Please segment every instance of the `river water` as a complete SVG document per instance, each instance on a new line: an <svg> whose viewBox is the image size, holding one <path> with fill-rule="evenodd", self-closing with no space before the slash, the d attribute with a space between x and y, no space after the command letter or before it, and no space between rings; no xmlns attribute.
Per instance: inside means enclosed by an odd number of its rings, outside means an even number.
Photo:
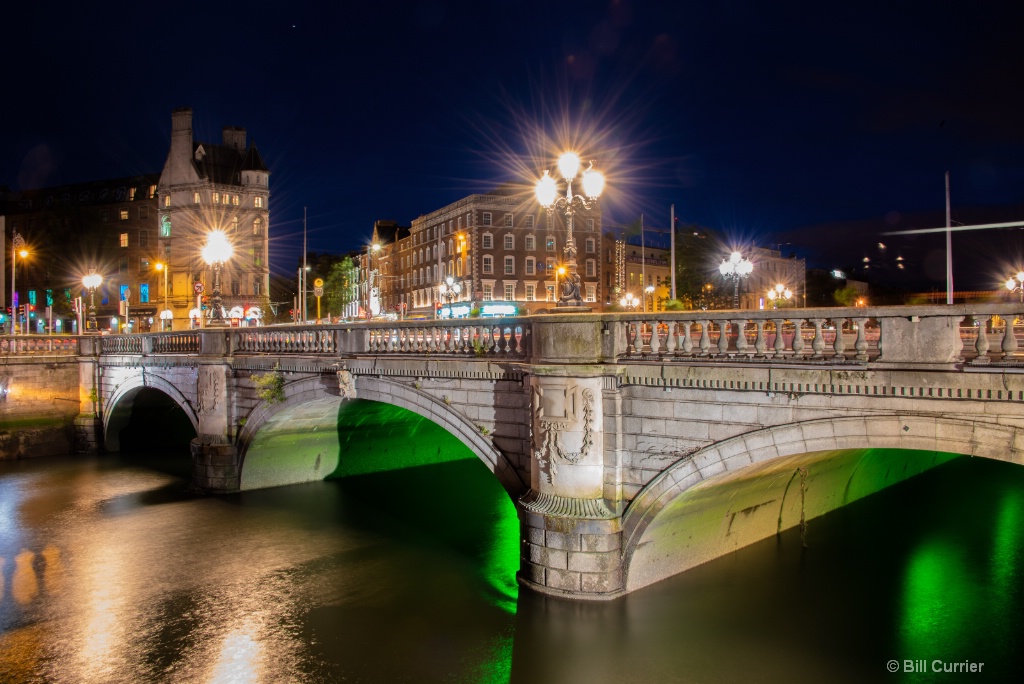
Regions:
<svg viewBox="0 0 1024 684"><path fill-rule="evenodd" d="M157 458L108 456L0 462L0 682L825 682L1002 681L1020 673L1024 598L1024 467L963 457L810 523L805 549L795 531L783 534L610 603L580 603L551 599L515 587L519 532L512 504L480 462L466 459L222 497L190 493L182 465ZM984 663L980 673L937 675L930 671L935 661ZM924 659L926 673L910 672L905 662Z"/></svg>

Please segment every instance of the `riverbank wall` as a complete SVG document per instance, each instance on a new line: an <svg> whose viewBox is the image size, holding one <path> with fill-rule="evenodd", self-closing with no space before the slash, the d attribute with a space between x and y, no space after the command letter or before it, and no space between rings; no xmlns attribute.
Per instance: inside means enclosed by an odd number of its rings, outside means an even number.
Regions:
<svg viewBox="0 0 1024 684"><path fill-rule="evenodd" d="M0 356L0 460L38 457L70 453L76 451L75 417L79 416L81 403L79 365L75 356L18 355L14 356Z"/></svg>

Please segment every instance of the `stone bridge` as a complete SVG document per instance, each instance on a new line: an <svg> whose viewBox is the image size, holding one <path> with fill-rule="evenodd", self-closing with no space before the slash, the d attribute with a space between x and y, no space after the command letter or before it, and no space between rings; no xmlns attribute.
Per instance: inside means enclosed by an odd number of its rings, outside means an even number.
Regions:
<svg viewBox="0 0 1024 684"><path fill-rule="evenodd" d="M613 598L801 523L943 462L956 453L1024 463L1024 376L1013 326L1024 305L996 304L930 307L557 315L489 320L376 322L331 326L204 330L160 334L79 338L82 413L77 422L96 444L115 451L141 389L159 389L183 411L199 436L192 444L195 484L212 491L233 491L322 479L338 454L335 424L341 403L356 398L395 405L425 417L457 437L496 475L516 505L522 525L521 582L542 591L580 598ZM323 428L321 447L290 457L286 468L271 436Z"/></svg>

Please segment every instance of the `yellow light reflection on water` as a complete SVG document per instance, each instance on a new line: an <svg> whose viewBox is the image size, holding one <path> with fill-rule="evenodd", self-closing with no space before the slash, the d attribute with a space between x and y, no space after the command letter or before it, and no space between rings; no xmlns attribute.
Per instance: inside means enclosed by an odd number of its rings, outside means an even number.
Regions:
<svg viewBox="0 0 1024 684"><path fill-rule="evenodd" d="M260 681L264 670L265 648L258 638L260 629L251 621L246 621L243 625L225 635L221 642L216 662L211 673L205 680L213 684L243 684Z"/></svg>

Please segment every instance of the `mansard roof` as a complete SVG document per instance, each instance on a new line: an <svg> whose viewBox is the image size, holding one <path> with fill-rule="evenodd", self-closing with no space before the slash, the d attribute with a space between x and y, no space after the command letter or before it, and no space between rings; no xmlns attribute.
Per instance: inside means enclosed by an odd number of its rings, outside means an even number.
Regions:
<svg viewBox="0 0 1024 684"><path fill-rule="evenodd" d="M254 144L243 152L231 146L206 143L193 143L193 151L192 162L197 173L201 178L206 179L215 184L232 185L241 184L240 171L246 170L269 171Z"/></svg>

